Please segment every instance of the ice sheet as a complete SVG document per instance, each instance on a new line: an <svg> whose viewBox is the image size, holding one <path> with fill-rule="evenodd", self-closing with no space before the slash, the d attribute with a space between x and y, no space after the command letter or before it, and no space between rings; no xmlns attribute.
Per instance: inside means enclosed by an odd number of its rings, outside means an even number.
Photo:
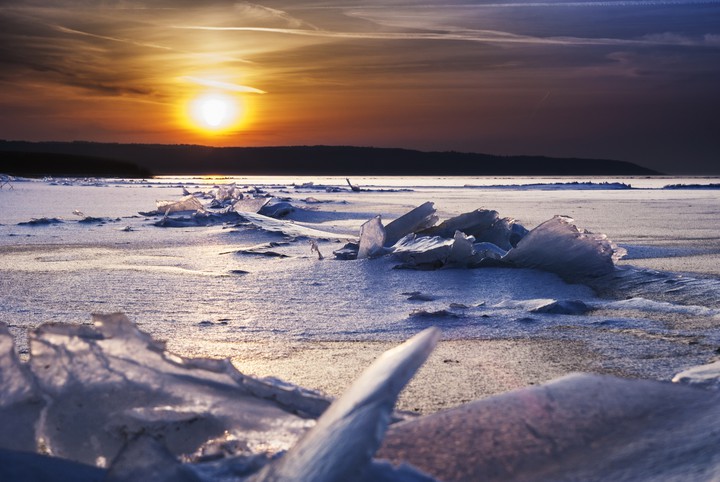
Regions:
<svg viewBox="0 0 720 482"><path fill-rule="evenodd" d="M286 198L307 207L290 215L296 222L262 219L263 223L277 222L278 234L235 221L226 224L160 229L136 213L154 205L156 199L181 199L183 187L207 205L218 179L160 179L147 182L73 182L50 184L37 181L17 182L13 189L0 192L0 203L11 208L0 210L0 262L2 266L0 318L19 339L18 350L23 357L29 353L24 330L45 321L84 322L92 311L124 311L145 323L145 329L185 354L214 355L236 342L255 340L310 342L317 340L399 340L428 322L409 314L420 307L401 294L418 291L434 298L422 309L453 314L442 321L445 339L502 339L509 337L581 340L607 360L600 369L622 369L631 374L667 379L687 366L707 362L718 337L717 322L706 309L720 309L718 190L662 190L664 184L701 182L677 179L618 179L644 189L585 191L462 188L466 185L571 182L575 180L536 179L398 178L351 179L355 184L374 189L351 194L343 178L231 179L245 194ZM590 287L570 284L551 274L535 270L487 268L476 270L404 271L391 269L399 262L387 259L336 261L327 255L341 247L347 238L356 238L360 225L378 214L393 220L430 200L434 202L438 217L446 219L480 208L490 209L532 228L561 212L575 217L576 223L629 248L635 258L619 261L622 268L595 280ZM536 299L575 300L600 308L580 316L531 312L523 306L496 308L502 302ZM275 258L232 254L250 247L289 240L282 232L286 228L293 239L305 227L316 231L318 249L327 256L321 261L305 238L270 250L289 257ZM319 203L302 203L308 192L287 187L311 181L324 188L312 192ZM79 224L75 209L95 218L120 219L116 224ZM644 307L607 304L631 297L662 303ZM19 222L43 217L60 219L62 223L40 226L18 226ZM474 243L477 252L503 254L486 244ZM411 187L412 192L378 192L385 187ZM677 273L664 273L648 268L677 266ZM463 311L450 306L481 304L485 307ZM324 187L343 187L340 192L327 192ZM627 266L642 262L643 270ZM566 253L555 249L559 261ZM649 357L654 351L663 357Z"/></svg>

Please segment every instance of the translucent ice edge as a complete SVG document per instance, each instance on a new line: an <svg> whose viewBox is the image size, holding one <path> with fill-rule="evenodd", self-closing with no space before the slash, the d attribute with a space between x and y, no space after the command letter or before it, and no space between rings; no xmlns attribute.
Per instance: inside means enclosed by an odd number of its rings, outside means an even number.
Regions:
<svg viewBox="0 0 720 482"><path fill-rule="evenodd" d="M44 324L31 334L31 358L26 364L18 361L8 329L0 324L0 426L0 460L8 459L8 450L41 453L87 465L22 455L8 467L0 465L0 480L9 475L15 480L101 480L88 466L109 467L106 480L221 480L229 474L233 480L246 480L246 474L256 481L311 480L315 481L366 480L433 481L410 467L398 468L371 461L391 420L397 396L432 351L439 338L439 330L430 327L377 359L344 395L328 407L328 400L313 392L278 381L253 379L237 372L227 360L187 359L173 355L137 329L123 314L95 315L95 326ZM223 464L201 466L196 471L180 464L176 457L197 461L222 458L222 454L233 454Z"/></svg>

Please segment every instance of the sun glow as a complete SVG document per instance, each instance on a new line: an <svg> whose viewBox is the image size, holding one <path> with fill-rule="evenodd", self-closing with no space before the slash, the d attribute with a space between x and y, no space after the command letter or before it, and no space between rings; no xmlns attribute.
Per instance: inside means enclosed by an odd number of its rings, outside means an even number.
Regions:
<svg viewBox="0 0 720 482"><path fill-rule="evenodd" d="M241 120L242 115L242 111L239 99L237 97L219 93L204 93L191 100L189 104L189 118L194 127L198 128L207 132L221 132L237 127Z"/></svg>

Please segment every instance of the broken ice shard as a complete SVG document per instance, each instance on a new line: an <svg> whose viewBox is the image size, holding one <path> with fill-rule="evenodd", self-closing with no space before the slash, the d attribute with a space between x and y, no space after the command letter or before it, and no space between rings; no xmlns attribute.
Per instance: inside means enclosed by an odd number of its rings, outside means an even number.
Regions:
<svg viewBox="0 0 720 482"><path fill-rule="evenodd" d="M276 380L256 380L236 372L228 361L178 358L164 351L163 347L138 330L122 314L95 316L95 326L47 324L32 333L30 365L20 363L14 354L11 337L3 325L0 329L0 376L3 382L0 415L4 423L14 405L29 405L37 398L45 408L44 414L20 420L36 439L53 458L30 453L36 445L23 446L16 437L9 450L0 445L0 480L31 480L35 482L58 482L63 480L128 482L144 480L181 482L223 480L232 472L232 480L252 480L257 482L309 480L320 482L355 480L359 482L402 480L409 482L426 482L434 480L409 467L396 468L371 459L390 423L398 394L430 354L439 338L438 329L427 329L404 344L382 355L329 409L327 400L316 394ZM181 464L178 454L194 459L198 444L216 443L222 439L233 440L239 447L239 454L214 463ZM317 417L324 411L317 423L298 414ZM298 441L281 459L276 456ZM16 428L12 421L1 428ZM83 462L78 464L57 457Z"/></svg>
<svg viewBox="0 0 720 482"><path fill-rule="evenodd" d="M253 480L265 482L290 482L299 481L330 482L368 479L360 478L380 444L390 421L394 405L400 392L433 350L441 335L437 328L430 328L415 336L403 344L381 355L319 419L316 426L303 436L293 448L278 461L265 467Z"/></svg>
<svg viewBox="0 0 720 482"><path fill-rule="evenodd" d="M112 460L128 439L140 433L161 437L172 454L191 454L209 439L228 433L249 446L274 451L287 449L312 422L296 415L300 406L314 416L328 404L321 397L300 391L291 392L240 374L226 360L185 359L168 354L162 346L140 331L123 315L95 316L95 326L44 324L30 335L31 356L30 367L45 398L50 402L37 426L37 437L43 440L50 454L86 463L102 465ZM68 416L79 412L82 416Z"/></svg>
<svg viewBox="0 0 720 482"><path fill-rule="evenodd" d="M443 265L451 250L454 240L450 239L446 239L436 236L418 236L411 234L398 241L391 249L393 255L405 263L408 267L415 266L439 267Z"/></svg>
<svg viewBox="0 0 720 482"><path fill-rule="evenodd" d="M385 246L391 246L404 237L410 234L430 228L436 223L438 219L434 203L428 201L389 223L385 228L386 235Z"/></svg>
<svg viewBox="0 0 720 482"><path fill-rule="evenodd" d="M522 268L535 268L553 272L569 279L576 279L598 277L612 272L615 268L614 261L625 255L625 250L616 246L602 234L595 234L575 227L571 218L563 216L555 216L532 230L519 242L517 246L509 251L503 260Z"/></svg>
<svg viewBox="0 0 720 482"><path fill-rule="evenodd" d="M360 229L360 233L359 246L357 258L362 259L376 257L385 254L384 250L386 234L380 216L376 216L363 224Z"/></svg>
<svg viewBox="0 0 720 482"><path fill-rule="evenodd" d="M270 198L251 198L247 197L237 201L233 205L233 209L237 212L242 214L248 212L252 213L256 213L266 204L270 201Z"/></svg>
<svg viewBox="0 0 720 482"><path fill-rule="evenodd" d="M411 235L407 236L390 248L394 256L404 262L399 268L422 269L434 269L442 267L464 267L473 266L480 262L483 258L476 253L474 242L474 237L466 235L460 231L456 231L452 239L446 239L435 236L419 236Z"/></svg>
<svg viewBox="0 0 720 482"><path fill-rule="evenodd" d="M303 237L327 240L345 240L354 239L355 236L324 231L309 227L295 222L275 219L257 213L243 212L239 215L257 227L266 231L282 233L287 236L294 237Z"/></svg>
<svg viewBox="0 0 720 482"><path fill-rule="evenodd" d="M475 240L473 236L467 236L463 233L459 231L454 232L453 242L450 251L445 262L447 264L462 266L466 266L469 262L475 253L473 243Z"/></svg>
<svg viewBox="0 0 720 482"><path fill-rule="evenodd" d="M203 210L204 208L202 204L198 199L191 195L184 197L178 201L156 201L157 208L155 213L160 214L169 214L177 212L193 211Z"/></svg>

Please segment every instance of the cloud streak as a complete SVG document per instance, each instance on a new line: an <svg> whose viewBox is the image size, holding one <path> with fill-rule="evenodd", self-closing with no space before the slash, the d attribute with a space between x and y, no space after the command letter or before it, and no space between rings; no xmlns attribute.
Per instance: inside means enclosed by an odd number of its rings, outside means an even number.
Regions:
<svg viewBox="0 0 720 482"><path fill-rule="evenodd" d="M182 80L191 82L195 84L213 88L232 92L245 93L266 94L267 92L259 89L247 86L234 84L210 79L205 79L189 76L181 77Z"/></svg>
<svg viewBox="0 0 720 482"><path fill-rule="evenodd" d="M104 35L95 34L74 29L69 28L59 25L51 25L51 27L62 33L84 36L102 40L106 40L114 42L125 43L141 47L144 47L169 51L173 51L173 48L161 45L150 43L140 42L127 39L118 38Z"/></svg>
<svg viewBox="0 0 720 482"><path fill-rule="evenodd" d="M706 34L695 39L673 34L660 34L648 35L638 39L564 37L534 37L504 32L485 30L470 30L458 29L454 31L442 32L416 32L412 33L398 32L351 32L279 28L251 27L222 27L185 25L173 27L182 30L193 30L223 32L251 32L335 39L364 40L384 40L397 41L420 40L459 41L498 44L560 45L617 46L652 46L718 46L718 35Z"/></svg>

